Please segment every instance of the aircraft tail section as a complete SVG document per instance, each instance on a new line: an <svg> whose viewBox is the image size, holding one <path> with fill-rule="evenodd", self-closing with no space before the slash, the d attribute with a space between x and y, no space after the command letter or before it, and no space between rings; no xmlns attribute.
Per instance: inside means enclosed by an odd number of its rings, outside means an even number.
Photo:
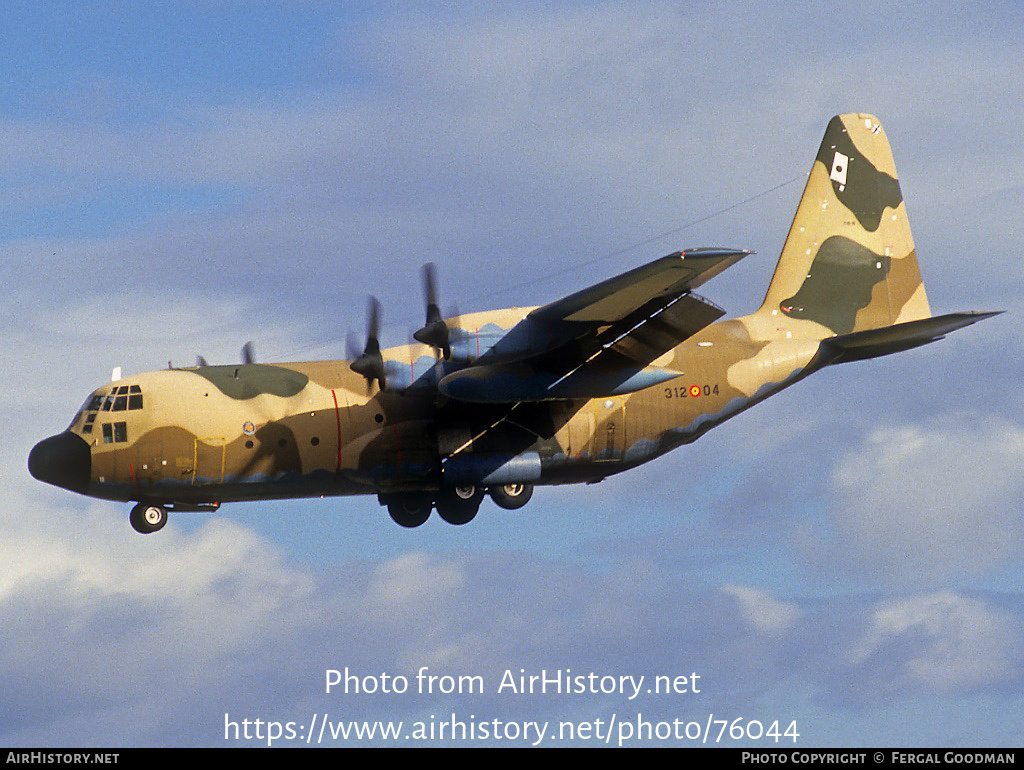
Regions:
<svg viewBox="0 0 1024 770"><path fill-rule="evenodd" d="M987 312L970 311L943 315L905 322L882 328L859 331L826 339L821 344L822 364L832 364L872 358L914 348L943 338L946 334L998 314L1003 311Z"/></svg>
<svg viewBox="0 0 1024 770"><path fill-rule="evenodd" d="M757 314L769 322L765 326L784 336L824 339L928 318L932 316L918 266L914 245L889 143L880 122L873 115L854 113L834 117L828 125L764 302Z"/></svg>

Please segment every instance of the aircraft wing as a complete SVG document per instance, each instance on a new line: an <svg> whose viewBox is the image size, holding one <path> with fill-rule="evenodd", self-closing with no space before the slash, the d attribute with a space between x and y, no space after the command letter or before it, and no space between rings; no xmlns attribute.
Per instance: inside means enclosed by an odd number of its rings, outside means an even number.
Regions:
<svg viewBox="0 0 1024 770"><path fill-rule="evenodd" d="M649 304L680 296L695 289L751 252L717 248L700 248L669 255L546 305L531 312L530 317L545 323L571 323L607 325L631 316Z"/></svg>
<svg viewBox="0 0 1024 770"><path fill-rule="evenodd" d="M678 376L677 372L648 367L653 361L723 315L725 311L691 291L751 252L717 248L703 248L671 254L534 310L486 355L470 366L444 377L438 385L442 393L458 400L485 403L510 403L571 398L589 398L633 392Z"/></svg>

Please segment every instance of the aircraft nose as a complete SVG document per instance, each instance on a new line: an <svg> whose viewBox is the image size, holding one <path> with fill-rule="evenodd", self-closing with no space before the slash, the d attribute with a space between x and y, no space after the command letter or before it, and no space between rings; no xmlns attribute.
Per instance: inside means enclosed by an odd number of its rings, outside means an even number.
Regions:
<svg viewBox="0 0 1024 770"><path fill-rule="evenodd" d="M88 489L91 472L91 454L89 446L81 437L73 433L64 432L45 439L37 444L31 451L28 460L29 471L36 479L83 494Z"/></svg>

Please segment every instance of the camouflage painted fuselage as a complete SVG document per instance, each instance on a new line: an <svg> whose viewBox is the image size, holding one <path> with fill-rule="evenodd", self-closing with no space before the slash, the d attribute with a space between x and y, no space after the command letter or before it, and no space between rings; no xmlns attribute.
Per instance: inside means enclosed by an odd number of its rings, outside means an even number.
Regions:
<svg viewBox="0 0 1024 770"><path fill-rule="evenodd" d="M931 317L889 144L878 121L866 114L833 117L826 131L763 305L749 316L711 323L723 312L690 291L747 253L710 249L673 254L539 309L513 309L465 315L447 322L452 335L450 361L421 343L384 350L378 374L356 373L347 361L211 366L150 372L114 382L95 391L66 432L38 444L29 467L38 478L93 496L184 508L228 501L309 496L376 494L392 502L408 492L421 502L446 499L446 490L521 485L592 482L652 460L826 365L887 354L930 342L989 314L963 313Z"/></svg>
<svg viewBox="0 0 1024 770"><path fill-rule="evenodd" d="M642 463L694 439L713 426L796 379L817 352L818 341L752 339L750 318L715 323L657 361L658 369L679 372L675 378L633 393L587 400L557 400L509 405L468 404L439 396L435 385L447 365L428 348L416 344L384 351L392 373L406 368L412 385L367 393L367 383L343 361L198 367L150 372L114 382L95 391L69 429L90 444L92 461L87 495L117 500L156 500L167 503L198 503L305 496L366 494L395 491L437 490L446 483L521 482L551 484L597 480ZM463 316L459 325L476 339L476 327L492 334L529 311L525 309ZM113 410L121 389L139 391L142 408Z"/></svg>

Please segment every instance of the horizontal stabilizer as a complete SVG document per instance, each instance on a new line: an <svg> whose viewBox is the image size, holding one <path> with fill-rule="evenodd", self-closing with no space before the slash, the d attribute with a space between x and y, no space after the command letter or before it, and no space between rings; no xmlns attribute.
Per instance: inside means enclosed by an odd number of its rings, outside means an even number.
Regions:
<svg viewBox="0 0 1024 770"><path fill-rule="evenodd" d="M1001 313L1002 311L988 312L961 312L907 322L881 328L855 332L822 340L822 347L826 354L828 364L867 359L910 349L941 339L948 333Z"/></svg>

